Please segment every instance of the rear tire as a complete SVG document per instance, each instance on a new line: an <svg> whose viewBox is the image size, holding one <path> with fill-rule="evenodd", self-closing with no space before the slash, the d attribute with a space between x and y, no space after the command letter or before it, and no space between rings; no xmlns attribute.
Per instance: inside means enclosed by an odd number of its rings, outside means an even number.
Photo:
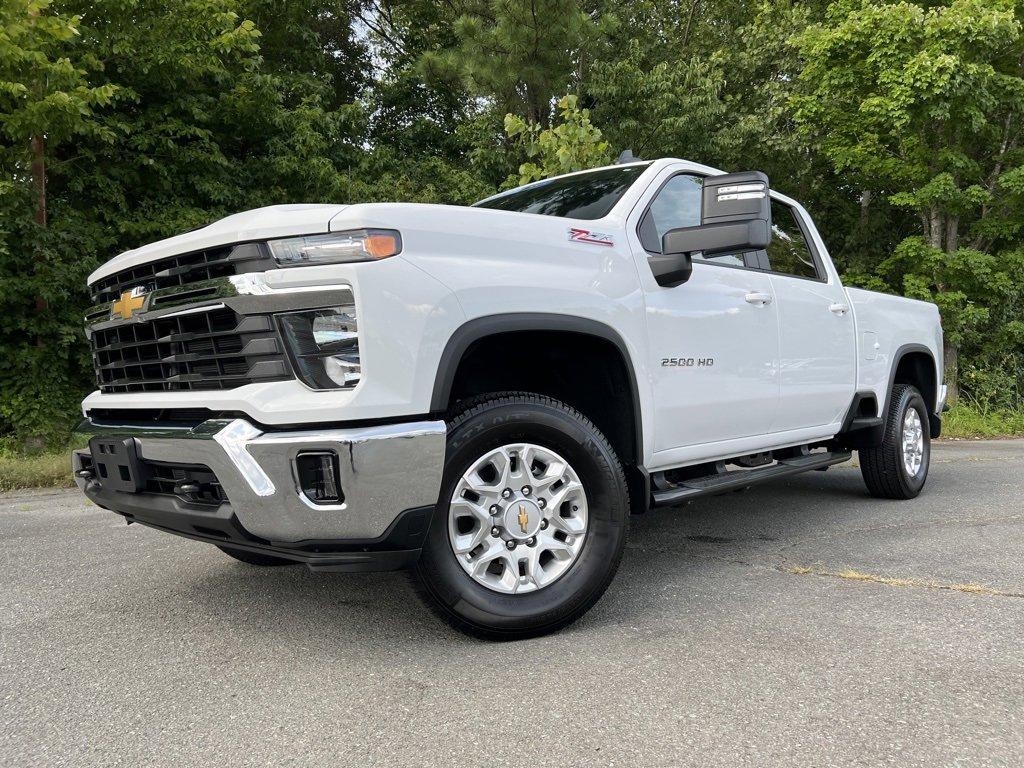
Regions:
<svg viewBox="0 0 1024 768"><path fill-rule="evenodd" d="M608 440L584 415L555 400L532 393L494 394L467 404L449 423L445 466L440 498L420 558L413 571L413 583L430 608L447 623L465 633L490 640L512 640L552 633L579 618L599 600L618 568L626 539L629 499L622 467Z"/></svg>
<svg viewBox="0 0 1024 768"><path fill-rule="evenodd" d="M924 400L919 391L911 385L897 384L893 389L888 412L886 416L884 436L881 446L859 450L859 459L863 478L871 495L877 498L899 499L904 500L916 497L921 491L926 481L930 463L930 438L927 408Z"/></svg>
<svg viewBox="0 0 1024 768"><path fill-rule="evenodd" d="M246 550L232 548L226 546L216 545L218 549L234 559L249 565L267 567L272 567L292 565L298 564L294 561L263 554Z"/></svg>

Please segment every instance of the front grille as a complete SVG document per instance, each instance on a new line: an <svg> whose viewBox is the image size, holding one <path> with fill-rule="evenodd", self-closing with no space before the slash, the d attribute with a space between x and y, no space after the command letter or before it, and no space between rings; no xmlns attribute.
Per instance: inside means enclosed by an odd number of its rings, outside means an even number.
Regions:
<svg viewBox="0 0 1024 768"><path fill-rule="evenodd" d="M105 393L212 390L230 389L251 383L281 380L292 378L271 317L267 315L240 315L225 306L213 310L159 318L146 322L126 323L92 332L90 340L99 389Z"/></svg>
<svg viewBox="0 0 1024 768"><path fill-rule="evenodd" d="M147 461L143 461L144 469L150 473L146 485L146 492L164 495L173 495L193 504L216 506L227 501L227 497L215 474L206 466Z"/></svg>
<svg viewBox="0 0 1024 768"><path fill-rule="evenodd" d="M136 287L144 287L147 293L159 288L183 285L199 281L245 273L265 271L277 267L276 263L261 243L252 242L209 249L169 257L137 266L97 280L90 287L93 302L97 304L118 299L122 293Z"/></svg>

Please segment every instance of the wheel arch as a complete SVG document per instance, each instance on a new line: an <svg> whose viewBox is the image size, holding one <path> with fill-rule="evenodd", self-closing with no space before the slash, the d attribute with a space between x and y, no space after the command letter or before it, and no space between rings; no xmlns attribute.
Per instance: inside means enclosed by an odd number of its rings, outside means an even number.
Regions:
<svg viewBox="0 0 1024 768"><path fill-rule="evenodd" d="M634 361L622 336L612 327L598 320L554 313L510 313L484 316L464 323L452 334L441 356L432 392L431 411L438 414L446 413L462 388L460 367L488 342L507 341L521 335L540 334L572 335L580 343L572 345L572 352L557 362L556 367L574 376L589 373L595 378L622 376L622 396L607 408L600 407L605 403L586 387L566 386L564 379L559 387L551 378L535 387L530 380L500 381L500 377L491 376L495 386L478 388L468 394L511 389L536 392L562 400L588 417L603 431L616 450L624 466L634 511L643 511L649 507L650 479L643 466L644 444L642 401ZM613 364L606 367L597 366L588 353ZM609 392L606 381L603 391L614 400L619 392ZM495 345L491 344L489 362L493 362ZM581 364L578 371L570 364L574 360ZM629 406L624 414L618 406Z"/></svg>
<svg viewBox="0 0 1024 768"><path fill-rule="evenodd" d="M431 397L431 412L442 413L448 409L461 362L472 349L489 338L511 333L546 332L574 334L599 340L611 345L618 353L628 384L628 393L632 411L633 431L633 450L631 455L621 457L631 463L642 464L643 446L643 422L640 393L635 366L624 339L614 328L602 322L588 318L554 313L506 313L479 317L464 323L451 335L440 357Z"/></svg>
<svg viewBox="0 0 1024 768"><path fill-rule="evenodd" d="M913 343L900 346L893 355L883 409L880 414L884 416L888 414L894 387L897 383L911 384L920 391L927 407L929 418L929 429L931 437L938 437L941 427L941 415L935 412L941 375L938 370L935 353L925 345Z"/></svg>

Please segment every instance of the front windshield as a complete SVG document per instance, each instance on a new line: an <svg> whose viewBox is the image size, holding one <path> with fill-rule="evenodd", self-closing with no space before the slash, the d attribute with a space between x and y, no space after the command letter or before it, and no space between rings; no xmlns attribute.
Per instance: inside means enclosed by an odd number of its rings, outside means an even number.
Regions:
<svg viewBox="0 0 1024 768"><path fill-rule="evenodd" d="M606 216L625 192L647 168L649 164L632 165L613 167L546 180L475 203L473 207L479 207L588 220L598 219Z"/></svg>

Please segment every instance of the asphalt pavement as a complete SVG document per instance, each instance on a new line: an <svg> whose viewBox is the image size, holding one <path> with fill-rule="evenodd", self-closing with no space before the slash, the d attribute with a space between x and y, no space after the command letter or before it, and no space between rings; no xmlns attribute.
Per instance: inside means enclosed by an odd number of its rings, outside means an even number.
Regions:
<svg viewBox="0 0 1024 768"><path fill-rule="evenodd" d="M634 518L626 556L609 593L584 619L556 636L495 645L462 637L439 623L419 604L402 574L314 574L300 567L260 569L235 562L212 547L125 523L72 491L24 492L0 497L0 766L590 766L1018 766L1024 764L1024 441L937 443L929 483L918 500L894 503L868 498L856 466L849 464Z"/></svg>

